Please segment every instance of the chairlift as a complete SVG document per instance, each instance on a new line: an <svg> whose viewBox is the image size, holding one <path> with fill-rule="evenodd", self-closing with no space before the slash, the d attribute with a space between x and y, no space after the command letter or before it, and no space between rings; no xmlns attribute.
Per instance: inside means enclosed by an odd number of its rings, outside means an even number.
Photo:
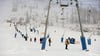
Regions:
<svg viewBox="0 0 100 56"><path fill-rule="evenodd" d="M71 5L74 3L70 2L70 6Z"/></svg>
<svg viewBox="0 0 100 56"><path fill-rule="evenodd" d="M68 7L70 5L66 4L68 5L64 4L60 4L61 7Z"/></svg>
<svg viewBox="0 0 100 56"><path fill-rule="evenodd" d="M60 14L63 15L63 13Z"/></svg>
<svg viewBox="0 0 100 56"><path fill-rule="evenodd" d="M61 20L65 20L65 18L61 18Z"/></svg>
<svg viewBox="0 0 100 56"><path fill-rule="evenodd" d="M91 12L91 10L88 11Z"/></svg>
<svg viewBox="0 0 100 56"><path fill-rule="evenodd" d="M58 1L58 0L57 0L56 4L60 3Z"/></svg>
<svg viewBox="0 0 100 56"><path fill-rule="evenodd" d="M12 9L13 12L17 12L18 9L15 7L13 8Z"/></svg>
<svg viewBox="0 0 100 56"><path fill-rule="evenodd" d="M64 9L65 8L62 8L62 12Z"/></svg>
<svg viewBox="0 0 100 56"><path fill-rule="evenodd" d="M62 12L61 15L63 15L64 9L65 8L62 8Z"/></svg>
<svg viewBox="0 0 100 56"><path fill-rule="evenodd" d="M70 0L70 5L74 4L72 2L72 0Z"/></svg>
<svg viewBox="0 0 100 56"><path fill-rule="evenodd" d="M60 0L60 6L63 7L68 7L69 5L68 6L68 1L66 0Z"/></svg>
<svg viewBox="0 0 100 56"><path fill-rule="evenodd" d="M75 0L76 2L78 1L76 0Z"/></svg>
<svg viewBox="0 0 100 56"><path fill-rule="evenodd" d="M78 3L76 3L76 7L78 7Z"/></svg>

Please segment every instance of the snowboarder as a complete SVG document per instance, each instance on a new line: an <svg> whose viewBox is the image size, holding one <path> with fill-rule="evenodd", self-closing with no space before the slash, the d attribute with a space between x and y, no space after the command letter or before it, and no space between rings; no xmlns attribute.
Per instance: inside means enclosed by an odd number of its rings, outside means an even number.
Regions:
<svg viewBox="0 0 100 56"><path fill-rule="evenodd" d="M50 47L51 45L51 38L48 39L49 45Z"/></svg>
<svg viewBox="0 0 100 56"><path fill-rule="evenodd" d="M65 41L65 46L66 44L65 49L68 49L69 42L67 38Z"/></svg>

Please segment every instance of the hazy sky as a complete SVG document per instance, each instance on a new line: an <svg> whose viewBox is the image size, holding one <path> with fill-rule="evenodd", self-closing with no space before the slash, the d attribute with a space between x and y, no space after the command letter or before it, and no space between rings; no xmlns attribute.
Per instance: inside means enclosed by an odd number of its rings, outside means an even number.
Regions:
<svg viewBox="0 0 100 56"><path fill-rule="evenodd" d="M13 1L15 0L0 0L0 21L3 19L7 18L9 15L11 10L12 2ZM97 8L98 7L98 3L100 3L96 0L81 0L81 5L85 6L83 7L90 6L91 5L92 7L96 7ZM45 6L46 2L41 2L44 1L48 1L46 0L34 0L36 1L42 4L43 5L44 4ZM29 1L33 1L33 0L22 0L24 1L28 2ZM21 0L19 0L19 1L23 1ZM90 4L90 5L89 5L89 4Z"/></svg>

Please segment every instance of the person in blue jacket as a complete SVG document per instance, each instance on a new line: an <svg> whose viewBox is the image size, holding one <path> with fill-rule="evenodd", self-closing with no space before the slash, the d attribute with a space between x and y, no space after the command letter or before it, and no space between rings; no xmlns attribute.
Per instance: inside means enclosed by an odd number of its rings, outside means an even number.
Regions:
<svg viewBox="0 0 100 56"><path fill-rule="evenodd" d="M61 37L61 43L63 43L64 37Z"/></svg>

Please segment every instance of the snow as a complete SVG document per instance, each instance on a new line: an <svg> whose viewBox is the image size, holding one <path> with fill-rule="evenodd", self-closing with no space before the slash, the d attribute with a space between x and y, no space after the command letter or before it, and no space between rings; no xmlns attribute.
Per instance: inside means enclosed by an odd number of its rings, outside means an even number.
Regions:
<svg viewBox="0 0 100 56"><path fill-rule="evenodd" d="M51 47L48 46L48 42L47 40L46 46L46 50L41 50L41 44L39 42L39 38L44 36L40 34L33 33L36 37L37 35L37 41L36 43L32 42L30 42L28 38L28 42L27 40L26 42L21 36L21 35L17 33L18 34L16 38L14 38L14 36L15 30L13 25L10 27L8 23L2 23L1 25L0 23L1 28L0 26L0 34L1 32L0 37L0 56L34 56L32 55L39 56L100 56L100 50L99 46L100 48L99 42L100 44L100 38L99 38L100 36L94 35L90 38L92 38L92 45L89 46L88 44L87 46L89 50L90 51L85 51L81 50L81 46L80 42L79 44L71 44L68 46L68 50L65 50L65 44L60 42L60 39L64 33L64 39L68 37L73 37L78 41L80 41L80 32L74 31L72 31L68 29L59 27L49 26L48 29L48 33L49 33L52 40L52 42ZM42 32L44 31L43 28L45 27L41 26L43 27L37 28L37 29ZM32 34L28 29L28 33L30 36L29 38L32 37L33 39L33 35L30 34ZM86 40L87 39L90 33L84 33L84 35L86 36ZM20 26L17 27L21 29L19 30L24 30L21 32L25 32L25 30ZM56 32L53 31L57 30L56 31ZM96 39L96 41L93 40Z"/></svg>
<svg viewBox="0 0 100 56"><path fill-rule="evenodd" d="M92 40L92 44L90 45L87 44L87 48L90 51L82 50L80 40L80 36L81 34L79 30L80 29L79 26L77 26L73 24L71 25L66 23L65 27L63 28L61 23L56 23L56 17L59 16L58 18L59 18L62 16L60 15L61 11L61 7L60 9L59 5L55 4L56 2L56 0L52 0L55 2L52 2L51 7L50 15L50 19L49 19L54 26L49 26L47 30L47 34L50 34L50 37L52 41L52 43L50 47L48 45L48 39L46 44L46 48L45 50L41 50L41 45L39 41L40 38L44 36L43 34L44 32L44 25L42 25L41 22L42 20L45 21L45 17L47 13L48 1L46 0L34 0L34 3L33 0L20 0L16 1L19 2L18 7L18 11L16 12L11 12L13 4L11 3L15 2L12 0L0 0L0 56L100 56L100 40L100 35L93 35L90 37ZM30 29L30 25L27 25L28 37L29 35L28 41L24 41L26 40L17 32L16 33L13 23L10 28L10 24L5 22L6 20L11 19L15 21L15 22L20 21L19 18L24 18L23 20L23 22L26 17L26 11L27 11L29 15L32 14L31 16L34 16L31 18L35 19L34 22L32 21L28 23L31 23L33 27L33 23L36 30L39 30L40 33L39 34L31 32L30 33L29 27ZM71 44L68 46L68 50L65 50L65 44L63 41L63 43L60 42L60 38L64 35L64 41L65 41L66 38L71 37L75 38L77 42L77 44ZM84 32L84 36L86 37L86 44L87 42L87 40L91 34L91 32L95 31L96 29L96 25L83 25L84 28L87 28L92 31L88 32ZM92 6L97 8L99 6L95 6L97 2L98 1L91 0L92 2L88 3L87 0L85 0L84 1L81 5L83 4L83 7L88 7L89 5L88 6L84 4L93 4ZM69 23L71 13L68 12L71 12L71 7L70 9L69 7L64 9L66 10L64 16L68 15L69 20L64 20ZM25 27L26 26L22 26L18 25L18 29L24 34L26 34ZM37 38L37 42L35 43L34 41L30 42L29 39L32 38L32 40L35 36ZM33 12L31 13L30 12L31 4L32 6ZM17 33L17 37L15 39L14 34ZM41 24L40 26L39 28L37 25ZM60 22L63 22L59 20L57 20ZM89 2L90 0L88 0ZM96 38L96 42L95 40ZM81 4L81 1L80 2Z"/></svg>

